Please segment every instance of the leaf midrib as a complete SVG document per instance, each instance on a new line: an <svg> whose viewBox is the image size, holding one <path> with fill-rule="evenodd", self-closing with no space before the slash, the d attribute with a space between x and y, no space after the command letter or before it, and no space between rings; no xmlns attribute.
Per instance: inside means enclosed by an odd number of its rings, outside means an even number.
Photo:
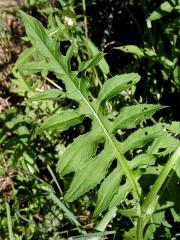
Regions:
<svg viewBox="0 0 180 240"><path fill-rule="evenodd" d="M135 196L135 198L139 200L141 194L139 188L140 190L140 187L135 178L132 171L129 167L126 159L122 153L120 149L116 139L115 138L108 130L106 125L103 122L101 118L95 111L89 102L78 88L74 82L71 78L68 73L64 67L57 59L48 47L39 36L37 33L37 35L43 45L47 48L49 52L52 57L61 68L66 76L67 76L69 80L75 87L79 94L82 98L88 107L91 111L94 116L99 123L103 130L106 136L113 148L116 154L117 159L119 164L122 168L123 171L132 187L134 191L133 192ZM36 35L36 31L32 30L35 32Z"/></svg>

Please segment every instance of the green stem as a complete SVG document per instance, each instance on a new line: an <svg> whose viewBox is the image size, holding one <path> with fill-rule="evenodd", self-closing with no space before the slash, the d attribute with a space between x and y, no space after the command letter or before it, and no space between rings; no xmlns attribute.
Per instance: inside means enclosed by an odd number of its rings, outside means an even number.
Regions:
<svg viewBox="0 0 180 240"><path fill-rule="evenodd" d="M51 175L59 191L62 196L63 194L63 192L58 182L56 177L51 168L48 164L47 167L47 168Z"/></svg>
<svg viewBox="0 0 180 240"><path fill-rule="evenodd" d="M84 25L85 33L86 41L88 38L88 31L87 22L86 9L86 4L85 0L82 0L83 11L84 19Z"/></svg>
<svg viewBox="0 0 180 240"><path fill-rule="evenodd" d="M111 220L115 217L117 210L116 206L115 208L114 206L113 208L109 210L106 214L101 220L95 227L95 228L97 231L101 231L101 232L105 231L107 226Z"/></svg>
<svg viewBox="0 0 180 240"><path fill-rule="evenodd" d="M6 208L7 216L8 224L9 238L10 240L14 240L12 226L12 222L11 215L10 206L8 202L6 200Z"/></svg>
<svg viewBox="0 0 180 240"><path fill-rule="evenodd" d="M179 146L170 158L169 160L163 169L149 193L143 204L142 208L144 212L147 212L148 209L151 204L151 203L154 198L158 193L161 187L168 176L170 172L174 167L180 159L180 146Z"/></svg>
<svg viewBox="0 0 180 240"><path fill-rule="evenodd" d="M164 167L160 174L156 180L147 196L142 205L141 210L141 215L138 221L137 230L137 238L138 240L142 240L143 238L143 234L144 228L148 221L150 217L151 217L155 210L156 205L157 207L157 202L159 198L158 192L164 183L172 169L177 165L179 160L180 160L180 145L172 155Z"/></svg>
<svg viewBox="0 0 180 240"><path fill-rule="evenodd" d="M88 44L88 25L86 11L86 4L85 0L82 0L83 13L84 17L84 23L85 39L85 44L87 49L87 53L90 60L91 54ZM98 82L101 88L102 85L95 68L94 66L92 69L94 76L95 80L94 83L96 87L96 80L98 80Z"/></svg>

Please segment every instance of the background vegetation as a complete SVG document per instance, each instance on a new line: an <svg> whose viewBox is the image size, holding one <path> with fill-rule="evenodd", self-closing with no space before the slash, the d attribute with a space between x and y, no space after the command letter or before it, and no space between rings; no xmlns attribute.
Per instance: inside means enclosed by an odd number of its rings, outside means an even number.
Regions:
<svg viewBox="0 0 180 240"><path fill-rule="evenodd" d="M89 101L98 97L98 93L107 80L118 74L137 72L142 78L136 84L110 99L106 104L105 116L111 121L120 113L122 107L145 103L162 108L158 105L167 106L156 113L153 109L146 120L143 116L132 128L126 125L117 131L116 139L123 142L134 132L134 126L138 129L160 123L169 133L159 140L155 135L147 145L146 140L138 149L133 149L124 155L128 158L132 159L138 154L152 153L153 157L147 166L140 167L137 172L141 177L140 183L146 195L163 168L179 145L178 137L180 133L179 122L179 93L180 81L179 52L180 20L179 16L180 4L179 0L159 1L115 1L111 0L85 1L66 1L27 0L23 1L0 1L0 40L0 133L0 239L66 239L71 237L76 239L136 239L134 231L135 221L138 214L137 207L131 192L116 208L112 208L108 213L101 211L94 217L94 212L97 202L98 185L70 203L65 202L63 197L69 188L73 176L73 172L61 179L57 167L67 147L79 136L88 133L91 129L92 123L87 116L76 125L59 132L51 130L36 134L36 130L49 115L56 113L59 108L63 111L78 109L78 102L66 96L59 98L59 93L50 91L50 95L33 95L54 88L64 91L66 87L63 81L58 79L57 74L44 68L45 62L42 62L40 71L31 66L32 60L37 64L41 64L42 56L35 51L29 40L31 36L26 36L25 28L19 13L20 9L39 20L47 29L48 35L53 38L60 29L57 41L61 41L61 53L65 54L71 43L73 43L73 53L70 61L72 70L79 70L79 77L86 79L92 97ZM177 165L166 180L161 189L159 205L151 223L146 228L144 239L178 239L179 233L179 218L180 208L178 202L180 198L179 193L179 165ZM102 152L103 145L100 139L95 154ZM95 63L89 63L90 69L83 63L94 57ZM114 170L116 166L114 162L109 171ZM121 184L124 184L126 179L122 177ZM100 54L99 50L105 54ZM22 65L27 66L22 69Z"/></svg>

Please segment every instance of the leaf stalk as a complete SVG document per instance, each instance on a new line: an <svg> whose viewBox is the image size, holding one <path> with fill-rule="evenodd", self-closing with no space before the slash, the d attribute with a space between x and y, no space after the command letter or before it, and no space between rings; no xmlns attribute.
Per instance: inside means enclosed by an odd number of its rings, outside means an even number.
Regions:
<svg viewBox="0 0 180 240"><path fill-rule="evenodd" d="M172 155L168 161L153 185L151 189L143 203L141 209L141 215L138 220L137 229L137 240L142 240L143 238L143 234L144 228L150 218L154 212L157 205L157 202L160 196L158 193L160 189L169 175L173 168L175 168L180 160L180 145Z"/></svg>

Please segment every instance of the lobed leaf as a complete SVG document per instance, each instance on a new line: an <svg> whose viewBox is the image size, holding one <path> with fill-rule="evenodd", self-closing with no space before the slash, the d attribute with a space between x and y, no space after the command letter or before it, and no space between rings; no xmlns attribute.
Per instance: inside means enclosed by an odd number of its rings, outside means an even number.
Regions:
<svg viewBox="0 0 180 240"><path fill-rule="evenodd" d="M125 209L120 209L119 211L122 216L125 216L130 218L133 217L138 217L140 213L140 211L139 207L135 206L133 208Z"/></svg>
<svg viewBox="0 0 180 240"><path fill-rule="evenodd" d="M114 49L120 50L126 53L131 53L135 55L140 58L144 57L144 53L141 48L138 47L134 45L125 45L127 46L115 47Z"/></svg>
<svg viewBox="0 0 180 240"><path fill-rule="evenodd" d="M57 129L61 131L63 131L69 128L70 127L82 122L84 116L79 114L77 111L73 110L69 110L67 111L63 111L56 113L53 115L45 119L45 120L38 129L37 133L38 132L39 133L45 130L53 129Z"/></svg>
<svg viewBox="0 0 180 240"><path fill-rule="evenodd" d="M109 205L109 209L113 209L112 208L117 206L121 204L124 200L130 191L131 189L130 185L128 183L124 183L126 184L122 185L118 188L118 192L117 193L113 198Z"/></svg>
<svg viewBox="0 0 180 240"><path fill-rule="evenodd" d="M71 236L70 240L97 240L104 239L105 236L110 235L115 235L116 232L114 231L97 231L99 232L85 234L83 235L72 237Z"/></svg>
<svg viewBox="0 0 180 240"><path fill-rule="evenodd" d="M141 154L132 159L129 163L130 165L133 169L138 167L139 168L146 166L149 166L155 163L156 158L153 154L149 154L143 153L145 154Z"/></svg>
<svg viewBox="0 0 180 240"><path fill-rule="evenodd" d="M37 93L30 97L27 101L32 101L47 100L57 98L65 93L62 93L64 92L58 89L47 89L49 90L45 90L42 92Z"/></svg>
<svg viewBox="0 0 180 240"><path fill-rule="evenodd" d="M106 75L110 73L110 69L108 64L104 57L103 57L98 64L98 65L102 72ZM90 39L88 39L87 43L88 47L90 50L93 56L96 56L99 52L99 50L98 49Z"/></svg>
<svg viewBox="0 0 180 240"><path fill-rule="evenodd" d="M122 144L122 148L124 153L130 150L138 148L142 148L146 143L153 139L158 138L166 134L163 132L161 126L157 124L151 127L146 127L142 129L139 129L129 136Z"/></svg>
<svg viewBox="0 0 180 240"><path fill-rule="evenodd" d="M20 65L19 68L19 69L32 71L34 72L38 72L44 70L49 70L50 66L45 60L43 60L36 62L32 62L25 64Z"/></svg>
<svg viewBox="0 0 180 240"><path fill-rule="evenodd" d="M96 66L100 61L103 57L104 54L101 52L98 53L92 58L84 62L80 62L82 63L80 64L78 69L80 73L81 72L82 72L88 69L89 68Z"/></svg>
<svg viewBox="0 0 180 240"><path fill-rule="evenodd" d="M18 68L26 62L27 62L28 59L29 61L30 56L34 53L35 49L32 47L28 48L27 48L23 50L23 51L19 56L14 66L14 69L17 69Z"/></svg>
<svg viewBox="0 0 180 240"><path fill-rule="evenodd" d="M96 101L89 101L90 94L87 79L77 77L78 71L74 72L70 71L67 65L67 58L59 52L59 43L52 39L48 37L45 30L42 25L35 19L23 13L24 20L27 33L33 44L42 57L43 55L47 61L47 65L49 66L49 70L55 72L56 76L62 80L65 85L66 93L69 98L74 100L79 103L79 107L78 112L74 111L74 113L77 113L77 116L72 116L72 111L67 111L67 113L64 112L65 119L58 120L58 115L53 116L49 118L44 122L40 128L40 131L51 128L58 128L62 131L77 123L81 121L84 116L88 116L92 121L92 129L99 129L106 143L109 142L108 148L113 150L119 165L122 167L122 170L131 184L134 191L135 198L139 199L141 192L139 184L135 179L135 177L122 153L121 147L111 132L111 124L103 115L97 108ZM110 92L108 88L107 90L110 95L106 98L112 97L117 94L119 90L123 90L135 84L140 78L138 74L123 74L125 75L115 77L116 81L115 89L112 89L112 84L111 84ZM118 84L118 80L121 80L120 84ZM98 165L98 161L96 164L95 169ZM74 179L76 179L76 175L79 173L76 173ZM80 191L79 196L83 193ZM107 147L107 144L104 145ZM128 81L126 77L129 79Z"/></svg>
<svg viewBox="0 0 180 240"><path fill-rule="evenodd" d="M90 159L86 165L76 173L74 178L68 191L65 195L64 200L70 202L71 202L76 199L80 196L96 186L105 176L107 172L107 170L110 164L114 158L114 154L111 150L110 148L105 148L101 153L97 155L94 159Z"/></svg>
<svg viewBox="0 0 180 240"><path fill-rule="evenodd" d="M96 216L98 215L109 206L110 210L113 207L118 206L124 200L126 196L130 191L131 189L129 183L126 182L125 184L119 187L120 183L121 173L120 171L117 167L103 182L98 192L98 199L96 204L96 208L94 214ZM154 155L146 154L140 154L140 155L136 157L129 162L129 165L133 168L141 167L146 166L153 164L154 164L155 160L156 159Z"/></svg>
<svg viewBox="0 0 180 240"><path fill-rule="evenodd" d="M131 128L135 128L140 121L150 118L156 111L162 109L163 107L159 105L151 104L137 104L139 105L129 106L125 107L121 109L120 113L113 123L113 130L121 129L125 128L129 129Z"/></svg>
<svg viewBox="0 0 180 240"><path fill-rule="evenodd" d="M139 169L133 171L132 168L140 168L148 163L149 165L155 162L154 156L141 155L128 162L123 154L130 150L143 147L148 142L154 139L158 139L166 134L162 126L158 125L149 128L139 129L127 138L124 142L120 144L113 134L111 124L103 113L102 108L98 108L101 104L105 107L104 103L121 92L135 85L140 79L139 75L135 73L119 75L112 78L104 83L99 93L97 101L95 99L89 100L90 95L88 82L86 78L78 78L78 71L71 71L70 60L73 53L73 46L70 47L65 56L60 53L58 40L50 37L46 34L46 29L37 20L22 13L22 16L25 22L26 31L36 50L46 62L47 69L54 72L58 78L62 80L65 86L67 96L79 103L79 109L58 112L44 121L38 131L43 131L49 129L58 129L63 131L76 124L81 122L84 116L89 117L92 121L91 135L95 128L101 135L97 138L97 133L91 136L87 134L76 139L67 149L58 164L58 170L62 176L68 172L75 171L75 175L68 191L65 196L65 201L71 202L94 187L103 180L112 161L117 158L118 165L118 169L113 171L103 182L99 190L97 206L95 214L99 214L108 207L112 208L122 203L130 191L137 202L141 200L141 188L136 176L139 174ZM128 128L135 127L140 121L149 117L157 110L161 108L159 105L148 105L148 109L144 109L143 105L124 108L121 112L119 117L113 122L114 126L114 131L121 127ZM102 54L95 48L98 52L97 56L93 53L94 57L79 67L79 71L83 71L92 66L99 65L103 59ZM98 142L102 140L105 143L104 150L94 157ZM118 188L121 174L124 174L126 183ZM158 188L156 187L156 193Z"/></svg>
<svg viewBox="0 0 180 240"><path fill-rule="evenodd" d="M101 186L98 192L98 197L94 214L94 216L96 216L103 212L108 206L115 194L117 193L120 182L121 176L122 178L122 174L119 169L119 168L116 167L110 175L106 177Z"/></svg>
<svg viewBox="0 0 180 240"><path fill-rule="evenodd" d="M95 154L97 147L98 143L102 140L102 137L97 135L93 132L92 133L88 133L79 137L75 139L73 143L69 145L62 156L60 156L57 166L57 171L60 175L60 177L62 177L66 174L72 172L76 172L76 171L81 169L84 164Z"/></svg>
<svg viewBox="0 0 180 240"><path fill-rule="evenodd" d="M163 226L164 235L163 239L164 238L168 239L170 236L170 230L172 226L169 224L165 216L165 211L158 209L152 216L152 220L153 224L148 224L146 229L145 230L144 236L144 240L155 239L157 235L158 229L157 230L155 226L154 228L154 225L160 226L159 232L162 228ZM165 206L161 206L165 209L167 207ZM165 237L166 236L168 237Z"/></svg>
<svg viewBox="0 0 180 240"><path fill-rule="evenodd" d="M22 18L25 25L26 32L28 36L33 44L36 50L40 55L45 57L48 58L49 64L48 66L50 71L50 69L55 71L59 73L60 74L65 74L64 70L66 69L65 58L62 54L59 53L59 44L56 39L50 38L47 34L44 27L43 26L39 21L20 10L20 13Z"/></svg>
<svg viewBox="0 0 180 240"><path fill-rule="evenodd" d="M75 44L73 42L72 44L68 49L66 53L65 62L66 62L65 66L66 65L68 71L71 71L71 59L74 53L75 51L76 53L77 48Z"/></svg>
<svg viewBox="0 0 180 240"><path fill-rule="evenodd" d="M137 83L140 79L140 77L138 74L134 73L130 73L128 74L116 75L116 76L110 79L104 83L99 93L98 98L98 103L100 104L113 97L120 93L120 92L125 90L131 87Z"/></svg>
<svg viewBox="0 0 180 240"><path fill-rule="evenodd" d="M154 154L160 155L164 156L171 153L176 150L176 149L179 145L180 144L179 140L178 140L175 138L171 136L167 135L163 136L155 140L152 144L149 150L148 151L149 153Z"/></svg>
<svg viewBox="0 0 180 240"><path fill-rule="evenodd" d="M164 123L160 123L161 126L166 129L172 133L176 134L180 134L180 122L178 121L174 121L170 124Z"/></svg>

